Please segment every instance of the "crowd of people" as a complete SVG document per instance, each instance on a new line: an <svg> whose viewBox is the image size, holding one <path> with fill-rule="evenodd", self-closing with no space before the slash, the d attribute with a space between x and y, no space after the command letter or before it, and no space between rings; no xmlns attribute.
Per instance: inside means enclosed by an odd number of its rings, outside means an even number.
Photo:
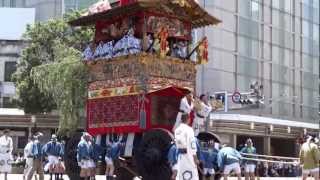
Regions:
<svg viewBox="0 0 320 180"><path fill-rule="evenodd" d="M289 177L295 177L302 174L304 180L309 176L313 176L315 180L319 180L319 172L320 152L318 147L315 142L317 141L315 137L310 135L307 138L301 148L299 157L301 162L293 162L287 163L280 160L267 160L263 161L254 156L256 154L256 150L250 137L246 142L246 145L239 151L226 145L220 145L216 146L215 143L210 142L208 143L201 142L195 137L200 128L204 123L206 116L197 115L198 113L205 109L209 109L210 105L207 100L208 98L204 95L199 96L202 104L198 108L194 108L194 102L192 93L190 93L181 99L179 111L174 128L174 134L175 142L173 142L168 154L169 163L172 169L172 180L180 180L185 179L194 180L198 180L200 175L203 175L203 178L207 178L214 177L215 174L220 174L224 180L227 180L229 175L233 172L240 180L243 174L246 180L253 180L256 176L265 177L278 177L282 176ZM195 117L192 124L191 120L190 116L193 112ZM302 172L300 169L302 166Z"/></svg>
<svg viewBox="0 0 320 180"><path fill-rule="evenodd" d="M142 50L142 40L134 36L134 30L131 28L120 40L116 41L113 40L104 42L102 40L98 43L93 42L88 45L82 54L82 58L87 61L98 59L104 59L106 60L117 57L132 54L139 54ZM168 54L172 57L178 58L183 59L187 58L188 54L188 46L186 41L180 41L178 42L172 43L171 50L169 47ZM159 51L160 47L160 43L158 39L149 34L148 33L146 42L148 49L145 51L150 52L154 52Z"/></svg>

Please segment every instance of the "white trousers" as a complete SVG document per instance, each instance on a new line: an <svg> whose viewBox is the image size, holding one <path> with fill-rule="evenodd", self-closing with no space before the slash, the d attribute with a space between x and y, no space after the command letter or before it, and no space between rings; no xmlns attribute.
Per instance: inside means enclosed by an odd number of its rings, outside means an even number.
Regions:
<svg viewBox="0 0 320 180"><path fill-rule="evenodd" d="M203 127L204 129L205 122L205 118L201 118L196 115L193 121L193 122L192 126L194 130L195 136L199 136L198 135L200 132Z"/></svg>
<svg viewBox="0 0 320 180"><path fill-rule="evenodd" d="M51 165L55 165L59 164L59 158L57 156L49 155L48 158L48 163L44 166L44 170L47 171L48 171Z"/></svg>
<svg viewBox="0 0 320 180"><path fill-rule="evenodd" d="M187 154L180 154L178 158L177 167L177 173L176 180L199 180L198 171L196 165L195 165L193 157Z"/></svg>
<svg viewBox="0 0 320 180"><path fill-rule="evenodd" d="M0 172L5 173L10 173L12 168L11 164L12 162L12 155L9 153L0 153Z"/></svg>

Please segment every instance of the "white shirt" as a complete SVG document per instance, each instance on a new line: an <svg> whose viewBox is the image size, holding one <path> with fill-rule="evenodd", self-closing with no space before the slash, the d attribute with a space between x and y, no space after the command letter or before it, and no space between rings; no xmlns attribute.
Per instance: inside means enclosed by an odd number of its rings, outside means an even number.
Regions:
<svg viewBox="0 0 320 180"><path fill-rule="evenodd" d="M206 116L207 118L212 110L212 108L210 104L207 105L203 102L201 102L201 110L196 113L206 118Z"/></svg>
<svg viewBox="0 0 320 180"><path fill-rule="evenodd" d="M176 145L178 149L187 149L187 154L189 154L192 158L193 160L193 155L196 155L197 150L196 143L196 139L194 135L194 130L188 125L184 123L181 123L176 129L174 132L175 142L176 140Z"/></svg>
<svg viewBox="0 0 320 180"><path fill-rule="evenodd" d="M0 137L0 153L7 153L9 150L10 155L12 153L13 149L13 145L12 138L8 136L3 135L3 136Z"/></svg>
<svg viewBox="0 0 320 180"><path fill-rule="evenodd" d="M185 97L183 97L180 102L180 105L179 110L183 110L185 114L186 113L189 114L192 110L194 106L192 102L190 103L192 104L189 104L187 98Z"/></svg>
<svg viewBox="0 0 320 180"><path fill-rule="evenodd" d="M33 141L29 141L25 147L24 150L24 156L25 160L28 156L32 156L32 151Z"/></svg>
<svg viewBox="0 0 320 180"><path fill-rule="evenodd" d="M182 154L182 153L179 154L177 163L176 167L177 171L177 175L176 180L186 179L195 180L199 180L198 176L197 167L194 160L194 156L196 156L197 149L196 142L196 138L195 138L193 129L185 123L181 123L176 129L174 133L175 137L176 145L178 149L185 149L187 150L186 154Z"/></svg>

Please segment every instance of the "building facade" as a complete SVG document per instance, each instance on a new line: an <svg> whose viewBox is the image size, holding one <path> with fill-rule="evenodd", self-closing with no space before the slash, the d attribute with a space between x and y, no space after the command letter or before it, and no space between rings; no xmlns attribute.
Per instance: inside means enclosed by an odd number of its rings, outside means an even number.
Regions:
<svg viewBox="0 0 320 180"><path fill-rule="evenodd" d="M269 153L277 147L272 147L272 137L291 138L294 144L293 138L306 131L312 131L318 128L318 115L319 107L318 103L319 89L319 0L230 0L226 1L218 0L200 0L199 3L213 15L221 19L222 23L215 27L209 27L198 31L198 36L207 36L209 40L210 51L209 52L210 60L208 64L198 68L197 92L206 93L212 93L218 91L227 91L231 93L238 91L248 91L252 82L256 81L263 86L262 92L265 96L264 105L254 108L240 108L236 110L229 110L229 114L220 115L224 112L215 112L212 117L217 126L226 122L232 123L239 119L250 129L246 132L239 130L240 124L230 131L225 127L220 128L219 132L232 144L236 146L244 142L236 142L243 136L255 136L264 139L262 145L264 153ZM307 123L302 127L290 127L290 123L286 125L281 124L279 120L289 120L288 122L300 122ZM286 133L282 134L270 133L270 124L276 128L283 128ZM249 128L252 122L266 127L261 133L257 133L257 128ZM247 119L239 117L243 115L251 115ZM292 135L290 128L295 129L296 134ZM279 141L274 138L274 142Z"/></svg>

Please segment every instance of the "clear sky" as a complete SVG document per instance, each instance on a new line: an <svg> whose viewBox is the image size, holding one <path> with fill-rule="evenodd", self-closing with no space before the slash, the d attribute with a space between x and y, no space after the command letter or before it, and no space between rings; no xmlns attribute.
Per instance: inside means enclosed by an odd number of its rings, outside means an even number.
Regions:
<svg viewBox="0 0 320 180"><path fill-rule="evenodd" d="M22 36L25 31L27 23L28 24L33 24L35 21L35 9L33 8L0 8L0 39L5 40L17 40L21 39Z"/></svg>

